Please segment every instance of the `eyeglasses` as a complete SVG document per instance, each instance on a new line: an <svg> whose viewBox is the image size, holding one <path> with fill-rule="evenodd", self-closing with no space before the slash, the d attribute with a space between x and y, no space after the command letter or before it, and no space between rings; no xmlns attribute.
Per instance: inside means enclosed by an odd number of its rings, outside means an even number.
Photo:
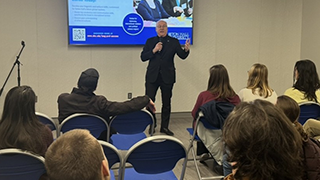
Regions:
<svg viewBox="0 0 320 180"><path fill-rule="evenodd" d="M162 25L164 26L155 26L158 28L167 28L167 25Z"/></svg>

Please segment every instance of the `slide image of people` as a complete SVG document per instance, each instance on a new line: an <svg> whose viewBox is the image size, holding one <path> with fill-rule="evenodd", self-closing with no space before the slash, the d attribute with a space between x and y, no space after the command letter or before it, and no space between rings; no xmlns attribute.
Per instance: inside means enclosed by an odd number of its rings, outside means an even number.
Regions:
<svg viewBox="0 0 320 180"><path fill-rule="evenodd" d="M193 0L162 0L162 5L165 10L170 16L174 17L178 17L183 15L187 17L191 16L193 12Z"/></svg>
<svg viewBox="0 0 320 180"><path fill-rule="evenodd" d="M156 22L161 19L167 18L171 17L170 16L165 10L159 0L141 0L137 8L137 13L139 13L145 21L146 20L152 21Z"/></svg>

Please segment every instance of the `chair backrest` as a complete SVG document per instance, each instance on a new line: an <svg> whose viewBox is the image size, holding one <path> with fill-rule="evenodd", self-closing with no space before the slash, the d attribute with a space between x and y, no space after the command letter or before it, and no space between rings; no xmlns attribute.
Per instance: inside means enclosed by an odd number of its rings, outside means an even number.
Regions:
<svg viewBox="0 0 320 180"><path fill-rule="evenodd" d="M206 120L204 117L204 115L201 110L199 111L198 112L197 117L194 124L194 127L190 128L187 128L187 130L191 136L192 136L191 141L196 140L200 140L198 136L197 135L197 129L200 122L202 122L205 128L206 127L208 129L219 129L213 126L207 121ZM191 142L187 150L188 150L188 154L191 146L192 146L192 142Z"/></svg>
<svg viewBox="0 0 320 180"><path fill-rule="evenodd" d="M301 123L303 125L309 118L318 119L319 119L320 115L320 104L315 102L308 101L308 102L301 103L299 104L300 110L299 123Z"/></svg>
<svg viewBox="0 0 320 180"><path fill-rule="evenodd" d="M137 111L130 113L119 115L116 116L112 118L109 125L110 127L108 128L113 128L120 134L135 134L139 133L144 132L147 126L151 124L151 128L154 128L154 121L153 117L150 112L147 111L142 109L142 110Z"/></svg>
<svg viewBox="0 0 320 180"><path fill-rule="evenodd" d="M46 173L44 162L44 158L40 156L18 149L12 148L7 148L9 149L4 149L0 150L0 179L3 180L19 180L23 179L32 180L39 180L40 176Z"/></svg>
<svg viewBox="0 0 320 180"><path fill-rule="evenodd" d="M119 163L119 170L118 179L121 180L122 172L121 174L122 163L122 159L123 159L119 151L116 147L109 143L104 141L98 140L98 141L101 145L103 149L105 155L108 161L110 171L111 179L115 179L114 176L114 175L111 169L116 163Z"/></svg>
<svg viewBox="0 0 320 180"><path fill-rule="evenodd" d="M184 161L180 179L183 179L185 171L187 153L185 148L181 141L174 137L165 135L159 135L157 136L152 136L144 139L138 142L129 149L123 161L123 166L125 163L129 163L132 165L136 172L144 174L156 174L166 172L173 170L177 163L180 159L184 158ZM124 178L125 169L124 168L122 177Z"/></svg>
<svg viewBox="0 0 320 180"><path fill-rule="evenodd" d="M85 113L77 113L70 116L63 120L60 126L60 132L64 133L73 129L85 129L89 130L92 135L96 138L98 138L103 131L107 131L108 132L108 125L104 119L103 118L96 115L89 114ZM105 135L107 136L108 133ZM107 137L106 140L108 141Z"/></svg>
<svg viewBox="0 0 320 180"><path fill-rule="evenodd" d="M36 114L38 118L40 121L41 122L46 125L52 130L50 131L56 131L56 136L58 137L59 135L58 126L57 126L55 121L53 119L46 115L42 113L38 112L36 112Z"/></svg>
<svg viewBox="0 0 320 180"><path fill-rule="evenodd" d="M122 162L122 157L117 148L111 144L107 142L100 140L97 141L101 144L101 145L103 149L104 153L107 158L109 164L109 168L111 168L114 164L119 163L120 163L120 167Z"/></svg>

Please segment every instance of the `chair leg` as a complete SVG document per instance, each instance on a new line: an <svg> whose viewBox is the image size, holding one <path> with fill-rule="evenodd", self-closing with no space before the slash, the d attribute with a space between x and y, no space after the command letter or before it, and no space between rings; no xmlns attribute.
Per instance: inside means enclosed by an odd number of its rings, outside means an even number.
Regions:
<svg viewBox="0 0 320 180"><path fill-rule="evenodd" d="M191 148L194 163L196 168L197 173L199 180L203 180L202 179L198 165L195 152L194 147L192 142L192 148L191 146L192 150Z"/></svg>
<svg viewBox="0 0 320 180"><path fill-rule="evenodd" d="M193 160L196 168L197 174L199 180L202 180L199 168L197 162L196 156L194 148L194 144L192 143L194 143L194 139L190 139L190 143L188 148L187 150L187 154L188 156L191 149L192 155L192 159L187 159L187 161Z"/></svg>

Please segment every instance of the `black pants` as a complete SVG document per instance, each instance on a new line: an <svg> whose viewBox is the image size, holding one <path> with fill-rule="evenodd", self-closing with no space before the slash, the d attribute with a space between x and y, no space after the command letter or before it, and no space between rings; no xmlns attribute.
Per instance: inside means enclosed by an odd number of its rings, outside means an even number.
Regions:
<svg viewBox="0 0 320 180"><path fill-rule="evenodd" d="M197 141L197 145L196 154L199 156L205 153L209 153L208 149L206 147L202 141Z"/></svg>
<svg viewBox="0 0 320 180"><path fill-rule="evenodd" d="M146 91L146 95L148 95L155 103L156 99L155 99L157 91L159 88L160 86L162 102L161 117L161 129L164 128L168 128L170 119L171 109L171 100L172 94L173 84L168 84L164 83L162 79L161 74L159 74L157 79L156 81L152 83L148 82L145 83ZM155 114L151 112L153 115L155 122L155 126L156 124L156 119Z"/></svg>

